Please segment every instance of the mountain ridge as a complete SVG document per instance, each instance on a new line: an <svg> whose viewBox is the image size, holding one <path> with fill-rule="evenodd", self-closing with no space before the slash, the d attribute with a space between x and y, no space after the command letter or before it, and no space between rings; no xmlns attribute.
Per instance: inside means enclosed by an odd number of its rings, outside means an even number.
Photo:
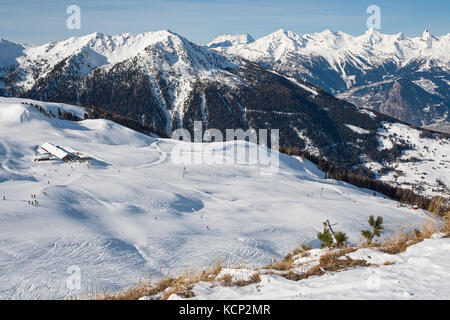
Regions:
<svg viewBox="0 0 450 320"><path fill-rule="evenodd" d="M426 30L419 37L408 37L401 33L393 35L384 35L372 29L367 30L363 35L354 36L338 31L325 30L321 32L299 36L293 32L281 29L250 43L223 47L215 46L215 50L234 54L258 63L265 67L303 80L318 86L337 96L362 107L369 107L413 124L421 126L427 126L442 122L450 123L450 116L449 112L450 98L449 86L450 82L450 33L437 37L432 35ZM366 86L388 80L394 81L404 79L403 86L406 91L417 92L417 86L428 92L430 96L418 93L410 98L408 95L403 96L404 104L399 107L406 110L400 115L394 106L387 108L380 104L384 97L397 90L391 86L386 84L380 92L369 91ZM410 113L417 112L420 107L421 117L410 118ZM415 110L410 110L408 105L418 103Z"/></svg>

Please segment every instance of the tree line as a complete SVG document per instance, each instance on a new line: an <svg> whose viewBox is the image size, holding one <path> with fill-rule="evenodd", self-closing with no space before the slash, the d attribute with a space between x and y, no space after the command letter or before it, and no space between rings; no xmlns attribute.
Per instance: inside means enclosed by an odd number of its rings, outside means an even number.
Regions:
<svg viewBox="0 0 450 320"><path fill-rule="evenodd" d="M450 214L450 205L449 200L441 196L436 196L429 198L414 192L413 190L396 187L376 179L373 179L354 171L342 167L326 160L319 156L315 156L297 147L287 146L280 146L279 151L289 155L299 156L312 162L318 166L324 173L324 179L333 179L343 181L351 184L360 188L365 188L373 190L382 194L392 199L403 203L417 206L417 207L442 216Z"/></svg>

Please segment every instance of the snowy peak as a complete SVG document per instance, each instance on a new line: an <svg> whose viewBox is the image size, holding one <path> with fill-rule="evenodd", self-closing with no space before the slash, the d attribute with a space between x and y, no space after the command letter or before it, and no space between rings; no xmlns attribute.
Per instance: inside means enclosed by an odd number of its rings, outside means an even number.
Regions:
<svg viewBox="0 0 450 320"><path fill-rule="evenodd" d="M245 45L254 42L254 38L249 34L248 33L245 33L241 34L225 34L218 37L214 39L214 40L207 44L207 46L211 48L220 47L227 47L237 45Z"/></svg>
<svg viewBox="0 0 450 320"><path fill-rule="evenodd" d="M16 65L17 63L16 59L20 56L22 55L24 48L23 46L9 41L5 39L1 38L0 39L0 68L9 66L10 65Z"/></svg>
<svg viewBox="0 0 450 320"><path fill-rule="evenodd" d="M20 45L14 43L7 40L3 38L0 38L0 48L6 48L20 46Z"/></svg>
<svg viewBox="0 0 450 320"><path fill-rule="evenodd" d="M305 43L304 40L295 33L284 29L280 29L266 36L256 40L248 46L251 50L255 50L262 53L263 52L267 53L271 56L276 60L280 59L286 52L297 51L302 48L303 48Z"/></svg>
<svg viewBox="0 0 450 320"><path fill-rule="evenodd" d="M281 28L269 35L272 38L276 38L283 39L281 38L293 39L298 38L298 35L295 33L291 31Z"/></svg>
<svg viewBox="0 0 450 320"><path fill-rule="evenodd" d="M421 37L423 39L427 39L431 38L431 36L428 30L429 29L425 29Z"/></svg>
<svg viewBox="0 0 450 320"><path fill-rule="evenodd" d="M374 37L372 36L378 37L382 36L381 35L378 31L373 28L370 28L365 31L364 35L367 35L369 37Z"/></svg>
<svg viewBox="0 0 450 320"><path fill-rule="evenodd" d="M432 37L428 30L426 28L420 38L420 42L421 41L426 44L426 49L431 49L433 45L434 40L438 40L436 38Z"/></svg>
<svg viewBox="0 0 450 320"><path fill-rule="evenodd" d="M265 43L275 44L279 44L283 46L287 46L291 45L292 47L296 47L302 44L303 44L303 39L296 34L296 33L284 29L280 29L268 35L257 40L260 44Z"/></svg>
<svg viewBox="0 0 450 320"><path fill-rule="evenodd" d="M369 28L361 38L368 44L372 46L377 44L381 42L385 39L380 33L372 28Z"/></svg>

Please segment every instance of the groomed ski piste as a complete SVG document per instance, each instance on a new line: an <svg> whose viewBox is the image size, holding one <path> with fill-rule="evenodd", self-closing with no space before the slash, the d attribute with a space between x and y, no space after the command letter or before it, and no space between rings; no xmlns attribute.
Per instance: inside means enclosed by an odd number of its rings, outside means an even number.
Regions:
<svg viewBox="0 0 450 320"><path fill-rule="evenodd" d="M118 289L138 283L140 279L158 278L188 271L197 271L220 260L223 266L261 266L279 260L302 243L307 243L317 249L320 245L315 234L323 229L323 221L329 219L339 231L346 232L351 243L361 243L361 230L366 229L369 215L383 216L386 236L400 229L420 227L431 217L427 212L403 207L379 194L341 182L323 178L325 174L309 161L280 154L278 171L270 175L263 173L263 165L245 163L223 164L179 164L174 161L173 149L186 142L150 137L104 119L75 122L50 118L26 103L36 103L48 111L52 108L83 114L83 108L15 98L0 98L0 299L61 299L80 296L105 289ZM37 149L45 142L82 152L91 158L91 162L34 161ZM243 140L209 144L216 154L235 146L238 155L261 147ZM273 290L273 295L265 298L287 298L287 294ZM81 286L72 287L70 280L77 276ZM200 150L202 143L194 143L193 155ZM206 288L198 297L208 298ZM332 296L316 294L314 298L328 298Z"/></svg>

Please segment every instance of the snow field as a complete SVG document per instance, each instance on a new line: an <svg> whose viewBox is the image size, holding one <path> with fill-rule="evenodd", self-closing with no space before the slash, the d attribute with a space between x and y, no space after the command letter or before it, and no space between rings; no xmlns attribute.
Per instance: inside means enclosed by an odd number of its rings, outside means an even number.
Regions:
<svg viewBox="0 0 450 320"><path fill-rule="evenodd" d="M310 162L281 154L279 171L272 175L261 175L261 165L241 163L222 165L205 163L185 165L176 164L171 160L173 148L182 142L148 137L106 120L89 120L74 122L48 118L32 107L20 104L19 100L2 98L0 104L0 195L7 198L0 202L0 298L63 298L105 288L119 288L137 283L140 278L158 277L188 270L198 270L219 260L225 265L265 265L281 258L304 242L319 247L316 235L326 219L338 224L336 228L347 233L351 242L360 243L360 231L366 227L369 214L384 216L387 235L400 228L421 226L428 217L426 213L397 207L395 203L371 192L340 182L322 179L324 174ZM78 150L93 158L90 163L34 162L35 150L44 142ZM241 154L254 148L262 148L246 141L214 143L214 150L220 152L234 146ZM71 278L74 265L80 269L80 289L71 290L66 281ZM39 206L28 205L31 195L37 195ZM67 106L58 104L64 111Z"/></svg>

